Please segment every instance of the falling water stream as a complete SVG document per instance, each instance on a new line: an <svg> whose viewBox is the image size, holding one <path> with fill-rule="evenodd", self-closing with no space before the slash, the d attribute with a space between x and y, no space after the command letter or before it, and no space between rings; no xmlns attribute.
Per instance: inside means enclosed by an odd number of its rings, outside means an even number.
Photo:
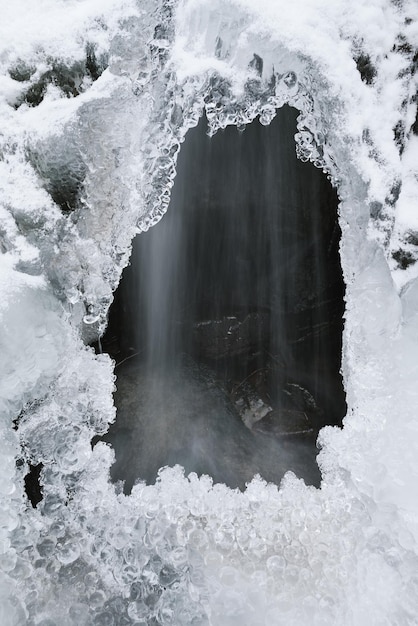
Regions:
<svg viewBox="0 0 418 626"><path fill-rule="evenodd" d="M324 174L309 163L298 162L295 153L296 111L285 105L267 128L255 121L242 132L231 126L209 139L204 118L188 134L180 152L175 183L168 212L157 226L136 238L131 259L112 306L104 347L117 360L117 420L105 437L117 452L112 478L124 480L127 493L138 478L153 483L160 467L180 463L187 472L208 473L218 482L241 488L257 473L276 484L290 468L309 483L319 485L320 475L315 460L317 431L325 424L340 424L345 411L345 398L340 373L341 343L344 287L339 259L339 230L337 218L337 196Z"/></svg>

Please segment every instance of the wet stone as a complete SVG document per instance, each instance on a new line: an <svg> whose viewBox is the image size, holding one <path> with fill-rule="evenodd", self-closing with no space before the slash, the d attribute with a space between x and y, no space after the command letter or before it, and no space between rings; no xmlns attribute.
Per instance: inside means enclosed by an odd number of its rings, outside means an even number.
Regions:
<svg viewBox="0 0 418 626"><path fill-rule="evenodd" d="M234 357L254 351L260 341L260 336L264 335L267 342L269 327L269 314L256 312L241 316L235 315L226 316L219 319L200 321L194 324L193 329L194 350L200 354L202 358L216 360Z"/></svg>
<svg viewBox="0 0 418 626"><path fill-rule="evenodd" d="M314 429L308 417L304 412L294 410L283 409L279 410L273 410L254 424L254 428L260 432L273 435L277 437L295 436L302 435L314 435Z"/></svg>

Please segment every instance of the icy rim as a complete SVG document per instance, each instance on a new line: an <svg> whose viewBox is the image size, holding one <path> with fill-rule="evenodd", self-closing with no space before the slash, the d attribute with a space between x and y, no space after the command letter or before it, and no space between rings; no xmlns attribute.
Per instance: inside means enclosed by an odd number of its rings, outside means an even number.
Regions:
<svg viewBox="0 0 418 626"><path fill-rule="evenodd" d="M2 272L1 383L2 419L0 534L0 623L5 624L319 624L415 624L418 611L418 512L417 483L416 360L418 285L416 266L418 236L417 125L416 112L418 19L416 2L293 1L290 7L281 2L240 0L186 0L182 2L44 1L37 8L22 0L2 12L0 65L0 167ZM343 370L349 408L343 431L327 428L320 433L322 485L317 491L289 474L278 489L256 477L244 494L211 484L210 478L184 477L180 469L164 469L156 486L138 485L128 498L107 481L113 453L102 443L91 449L92 435L103 433L113 418L113 365L106 356L96 356L83 342L99 334L123 267L128 263L132 235L155 224L168 207L177 154L187 131L206 110L211 133L228 124L245 125L258 116L266 125L285 102L299 109L297 152L328 172L340 195L341 255L347 291ZM29 507L23 483L29 465L42 464L43 499L36 509Z"/></svg>

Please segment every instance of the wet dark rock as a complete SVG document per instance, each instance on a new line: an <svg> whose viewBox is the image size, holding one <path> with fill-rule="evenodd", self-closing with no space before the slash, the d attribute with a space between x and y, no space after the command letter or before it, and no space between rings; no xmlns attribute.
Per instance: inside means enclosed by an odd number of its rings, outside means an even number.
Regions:
<svg viewBox="0 0 418 626"><path fill-rule="evenodd" d="M322 413L309 391L294 383L287 383L279 390L274 399L268 393L268 379L271 374L267 367L255 372L242 383L233 389L230 395L236 409L242 420L247 427L256 431L280 437L291 435L314 435L318 429L318 421L321 421Z"/></svg>
<svg viewBox="0 0 418 626"><path fill-rule="evenodd" d="M265 397L264 400L258 392L257 394L257 388L252 386L247 380L233 389L230 395L234 403L235 409L240 416L243 422L248 428L252 429L254 425L273 410Z"/></svg>
<svg viewBox="0 0 418 626"><path fill-rule="evenodd" d="M32 76L35 72L36 68L27 64L25 61L19 60L13 67L9 69L9 74L12 79L20 82L24 82L29 81Z"/></svg>
<svg viewBox="0 0 418 626"><path fill-rule="evenodd" d="M253 58L249 64L250 69L251 67L261 78L263 71L263 59L258 55L254 53Z"/></svg>
<svg viewBox="0 0 418 626"><path fill-rule="evenodd" d="M394 206L399 198L401 191L402 187L402 183L400 180L396 180L393 184L388 195L385 199L388 204L392 206Z"/></svg>
<svg viewBox="0 0 418 626"><path fill-rule="evenodd" d="M405 146L405 123L403 120L399 120L393 129L395 140L395 142L398 148L400 156L401 154L402 156Z"/></svg>
<svg viewBox="0 0 418 626"><path fill-rule="evenodd" d="M374 201L370 202L370 214L373 219L378 219L382 217L383 210L383 206L381 202L377 201Z"/></svg>
<svg viewBox="0 0 418 626"><path fill-rule="evenodd" d="M416 231L408 231L407 235L406 235L405 239L407 243L418 247L418 232Z"/></svg>
<svg viewBox="0 0 418 626"><path fill-rule="evenodd" d="M362 81L369 85L372 84L377 72L371 61L370 56L365 53L359 53L355 58L356 65L361 77Z"/></svg>
<svg viewBox="0 0 418 626"><path fill-rule="evenodd" d="M300 411L310 415L320 414L320 411L314 398L310 392L299 384L293 383L287 383L284 388L283 392L289 400L292 406Z"/></svg>
<svg viewBox="0 0 418 626"><path fill-rule="evenodd" d="M411 127L413 134L418 135L418 104L417 99L415 99L416 107L416 114L414 122L412 126Z"/></svg>
<svg viewBox="0 0 418 626"><path fill-rule="evenodd" d="M219 36L217 36L215 44L215 55L217 58L221 58L222 54L223 41L222 40Z"/></svg>
<svg viewBox="0 0 418 626"><path fill-rule="evenodd" d="M78 96L81 91L81 85L83 78L82 66L77 64L70 68L61 63L54 63L51 69L44 73L39 80L29 87L25 94L24 100L30 107L38 106L42 101L45 95L48 85L52 84L58 87L68 97Z"/></svg>
<svg viewBox="0 0 418 626"><path fill-rule="evenodd" d="M51 66L35 80L30 81L36 70L20 61L14 67L9 70L9 75L15 80L22 82L27 82L31 81L25 90L21 99L16 105L17 109L23 102L32 107L38 106L43 100L49 85L53 85L61 90L66 97L76 97L86 89L88 84L98 79L108 65L108 57L104 54L97 56L94 44L86 44L86 55L84 60L68 65L58 59L48 59L47 63Z"/></svg>
<svg viewBox="0 0 418 626"><path fill-rule="evenodd" d="M416 258L414 256L411 252L404 250L400 249L392 253L393 258L398 264L399 268L404 270L408 268L408 267L416 262Z"/></svg>
<svg viewBox="0 0 418 626"><path fill-rule="evenodd" d="M108 66L108 56L104 54L97 56L96 52L96 48L94 44L88 43L86 46L86 59L85 61L86 73L93 81L97 80Z"/></svg>
<svg viewBox="0 0 418 626"><path fill-rule="evenodd" d="M260 341L261 336L267 344L269 331L269 314L257 312L244 315L241 319L236 315L226 316L217 320L207 320L196 322L193 326L193 339L194 351L199 353L203 359L217 360L234 357L256 351Z"/></svg>
<svg viewBox="0 0 418 626"><path fill-rule="evenodd" d="M306 413L301 411L286 409L271 410L267 415L255 423L253 427L256 431L272 435L279 438L291 436L310 435L314 435L314 429Z"/></svg>

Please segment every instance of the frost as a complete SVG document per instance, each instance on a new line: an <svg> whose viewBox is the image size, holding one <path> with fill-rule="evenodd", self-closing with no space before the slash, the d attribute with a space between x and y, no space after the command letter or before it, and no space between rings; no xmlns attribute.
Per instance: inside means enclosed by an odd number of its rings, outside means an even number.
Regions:
<svg viewBox="0 0 418 626"><path fill-rule="evenodd" d="M0 161L1 331L0 624L218 624L296 624L414 624L418 608L418 552L416 379L417 219L416 57L418 15L415 2L363 1L296 1L202 0L123 2L90 0L34 4L23 0L4 6L0 28ZM161 469L156 485L137 484L129 497L108 481L113 452L103 443L91 446L93 436L103 434L113 420L113 365L107 355L97 355L84 344L102 333L113 291L128 260L132 236L155 225L168 208L178 153L187 132L206 112L210 135L232 123L242 130L250 123L268 124L285 102L299 109L296 154L328 172L340 196L341 256L347 290L343 369L349 409L343 430L327 427L320 434L321 489L308 487L289 472L279 488L255 477L244 493L213 483L209 477L185 476L180 467ZM41 464L42 501L33 509L23 487L29 466Z"/></svg>

